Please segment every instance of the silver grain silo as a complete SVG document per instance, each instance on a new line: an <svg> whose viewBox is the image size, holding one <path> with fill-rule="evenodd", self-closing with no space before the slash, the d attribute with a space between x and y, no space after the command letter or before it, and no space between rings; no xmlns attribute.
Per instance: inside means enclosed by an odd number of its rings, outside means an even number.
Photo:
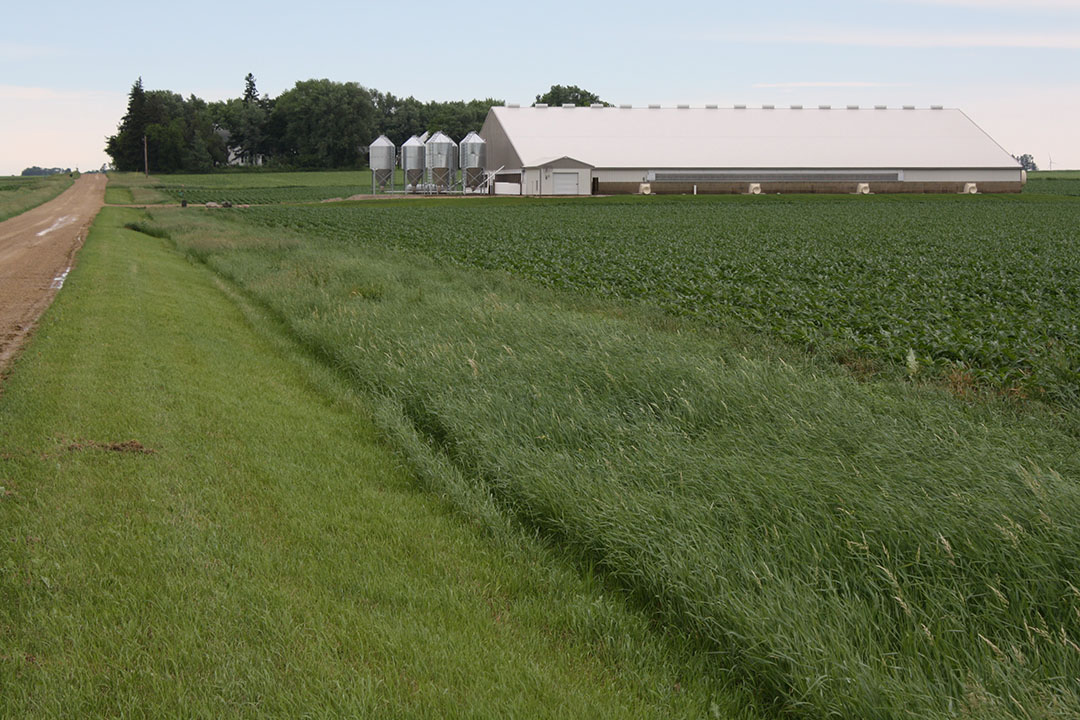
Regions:
<svg viewBox="0 0 1080 720"><path fill-rule="evenodd" d="M417 189L423 178L425 166L426 149L424 144L415 134L403 144L401 150L401 166L404 172L406 189L410 186Z"/></svg>
<svg viewBox="0 0 1080 720"><path fill-rule="evenodd" d="M473 189L481 185L484 179L484 170L486 162L486 141L474 132L470 132L461 142L459 146L459 166L462 171L462 180L464 188Z"/></svg>
<svg viewBox="0 0 1080 720"><path fill-rule="evenodd" d="M369 145L369 166L372 172L373 194L380 188L384 189L389 185L392 190L395 167L396 151L394 144L385 135L381 135Z"/></svg>
<svg viewBox="0 0 1080 720"><path fill-rule="evenodd" d="M458 157L457 145L453 140L440 131L436 131L428 140L425 146L425 160L428 176L428 182L434 186L436 190L448 190L455 183Z"/></svg>

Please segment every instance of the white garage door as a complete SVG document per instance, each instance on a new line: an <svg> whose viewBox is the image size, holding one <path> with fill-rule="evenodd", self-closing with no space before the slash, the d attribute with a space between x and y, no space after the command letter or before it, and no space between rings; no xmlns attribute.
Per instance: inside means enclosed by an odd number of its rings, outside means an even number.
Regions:
<svg viewBox="0 0 1080 720"><path fill-rule="evenodd" d="M578 186L579 176L577 172L553 172L553 193L556 195L578 195Z"/></svg>

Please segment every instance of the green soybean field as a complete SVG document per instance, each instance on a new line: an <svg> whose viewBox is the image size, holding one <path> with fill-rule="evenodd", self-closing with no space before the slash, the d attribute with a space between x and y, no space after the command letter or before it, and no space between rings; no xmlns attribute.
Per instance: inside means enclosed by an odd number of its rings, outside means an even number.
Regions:
<svg viewBox="0 0 1080 720"><path fill-rule="evenodd" d="M612 299L642 301L676 315L714 322L735 318L748 328L827 355L861 371L905 373L917 378L945 379L959 390L982 387L1069 404L1080 402L1080 203L1070 198L910 198L672 198L367 204L335 208L260 208L247 211L252 222L318 234L344 244L373 245L415 252L466 266L505 271L543 285Z"/></svg>

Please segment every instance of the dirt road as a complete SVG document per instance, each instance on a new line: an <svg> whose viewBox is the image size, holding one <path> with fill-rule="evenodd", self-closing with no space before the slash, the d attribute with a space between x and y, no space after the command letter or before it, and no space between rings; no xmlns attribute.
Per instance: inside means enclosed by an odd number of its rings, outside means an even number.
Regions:
<svg viewBox="0 0 1080 720"><path fill-rule="evenodd" d="M103 204L106 178L103 174L82 175L70 188L56 198L38 207L0 223L0 377L29 335L37 320L60 288L91 223Z"/></svg>

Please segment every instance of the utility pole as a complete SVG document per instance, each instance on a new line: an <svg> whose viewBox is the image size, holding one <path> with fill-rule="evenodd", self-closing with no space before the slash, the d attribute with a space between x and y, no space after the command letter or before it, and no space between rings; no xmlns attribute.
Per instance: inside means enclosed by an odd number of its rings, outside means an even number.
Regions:
<svg viewBox="0 0 1080 720"><path fill-rule="evenodd" d="M143 141L144 147L144 174L148 179L148 150L147 137L144 133Z"/></svg>

